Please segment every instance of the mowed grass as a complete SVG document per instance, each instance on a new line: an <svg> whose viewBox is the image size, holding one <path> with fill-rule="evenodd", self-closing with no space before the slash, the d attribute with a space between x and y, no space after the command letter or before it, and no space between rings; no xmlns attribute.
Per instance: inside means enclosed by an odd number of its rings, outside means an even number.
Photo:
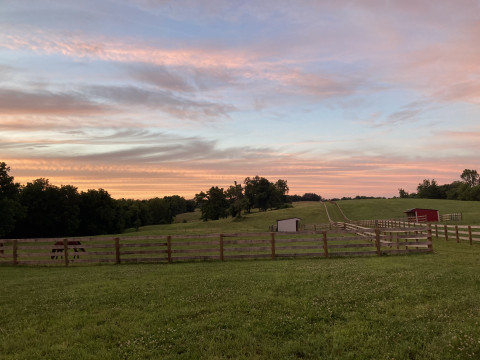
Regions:
<svg viewBox="0 0 480 360"><path fill-rule="evenodd" d="M0 359L351 359L480 359L480 244L456 243L434 238L434 254L398 256L211 262L60 267L22 267L0 266ZM322 203L301 203L290 209L249 214L243 221L221 220L217 222L201 222L192 217L189 222L142 229L139 233L209 232L266 231L265 227L277 219L297 216L311 223L322 223L326 217ZM366 207L356 212L355 207L372 200L356 200L339 204L349 218L368 218L380 212ZM408 201L399 203L398 209L413 207Z"/></svg>
<svg viewBox="0 0 480 360"><path fill-rule="evenodd" d="M200 211L178 215L174 224L148 226L140 228L139 231L130 230L124 235L170 235L243 232L269 232L269 225L276 225L277 220L294 217L301 218L301 224L324 224L329 222L324 205L320 202L297 202L291 208L262 212L255 210L239 219L226 218L215 221L200 221ZM337 201L346 216L351 220L380 219L406 219L404 211L415 207L437 209L442 214L462 212L464 221L458 222L447 222L447 224L461 224L480 225L480 201L467 201L424 199L368 199L366 200L353 200ZM344 221L343 217L338 209L334 205L327 203L328 210L333 221Z"/></svg>
<svg viewBox="0 0 480 360"><path fill-rule="evenodd" d="M475 359L480 357L480 247L440 241L435 242L435 255L419 255L349 258L214 262L76 267L0 267L1 294L0 299L0 359L294 359L298 358L345 359Z"/></svg>
<svg viewBox="0 0 480 360"><path fill-rule="evenodd" d="M170 235L193 234L218 233L247 232L268 232L271 225L276 225L276 221L287 218L296 217L301 218L303 224L323 224L328 223L328 218L326 214L322 203L318 202L300 202L294 204L293 208L281 209L272 211L260 212L255 209L249 214L243 214L242 219L231 218L231 217L214 221L202 221L198 209L197 212L178 215L175 220L174 224L148 226L140 228L138 232L129 232L124 235Z"/></svg>
<svg viewBox="0 0 480 360"><path fill-rule="evenodd" d="M361 200L353 200L339 201L338 203L347 217L351 220L376 219L399 218L405 218L403 211L413 208L418 208L437 209L442 214L456 213L461 212L463 216L463 221L459 222L447 222L451 224L465 224L476 225L480 224L480 201L465 201L449 200L427 199L399 199L383 199Z"/></svg>

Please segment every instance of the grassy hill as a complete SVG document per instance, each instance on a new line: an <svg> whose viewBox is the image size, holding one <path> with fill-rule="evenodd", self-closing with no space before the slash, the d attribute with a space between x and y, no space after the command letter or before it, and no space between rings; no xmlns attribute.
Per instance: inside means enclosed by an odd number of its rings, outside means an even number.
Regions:
<svg viewBox="0 0 480 360"><path fill-rule="evenodd" d="M435 199L402 199L384 199L339 201L338 203L344 212L346 216L353 220L372 219L400 218L405 217L403 211L413 208L421 208L436 209L440 211L440 214L444 214L460 212L463 214L463 221L458 224L480 224L480 201L474 201L441 200Z"/></svg>
<svg viewBox="0 0 480 360"><path fill-rule="evenodd" d="M293 204L293 208L262 212L254 210L251 214L247 214L240 220L230 218L207 222L201 221L199 212L178 215L174 224L144 227L136 234L143 235L160 234L171 235L183 233L217 233L263 231L269 231L269 226L275 224L277 220L294 217L302 218L302 224L316 224L329 223L324 206L321 202L299 202ZM352 220L399 218L405 218L404 211L413 207L438 209L442 214L462 212L464 217L463 222L455 222L459 224L480 224L480 202L448 200L410 199L375 199L373 200L355 200L339 201L338 203L347 217ZM332 205L327 203L330 215L334 221L345 221L339 211Z"/></svg>
<svg viewBox="0 0 480 360"><path fill-rule="evenodd" d="M434 239L434 254L398 256L210 262L63 267L22 267L0 266L0 355L4 359L340 359L479 359L480 353L480 244L471 245ZM226 220L199 222L195 214L187 214L175 224L141 229L142 233L265 231L276 219L297 216L310 223L327 222L323 205L318 203L298 203L291 209L248 214L243 221ZM468 219L478 219L480 210L475 203L395 200L358 200L341 202L342 208L349 218L391 217L407 208L440 206L469 214Z"/></svg>

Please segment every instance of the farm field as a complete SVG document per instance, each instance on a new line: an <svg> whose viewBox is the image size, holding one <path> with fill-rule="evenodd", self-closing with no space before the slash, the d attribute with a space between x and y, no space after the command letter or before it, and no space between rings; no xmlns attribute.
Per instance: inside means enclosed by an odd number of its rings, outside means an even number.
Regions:
<svg viewBox="0 0 480 360"><path fill-rule="evenodd" d="M463 220L459 222L446 222L446 224L463 224L476 225L480 224L480 201L466 201L450 200L428 199L399 199L383 199L361 200L354 200L338 201L338 203L347 217L352 220L373 219L400 218L405 217L403 211L413 208L428 208L440 210L440 214L445 214L461 212L463 215Z"/></svg>
<svg viewBox="0 0 480 360"><path fill-rule="evenodd" d="M198 234L207 233L215 233L268 231L270 225L276 224L276 220L294 217L300 217L302 224L324 224L329 222L324 206L321 202L294 202L294 207L272 211L262 212L253 211L240 220L230 218L204 222L200 220L200 212L182 214L177 217L175 223L168 225L158 225L143 227L137 232L128 232L123 235L150 235L154 234L171 235L194 233ZM375 199L373 200L355 200L337 201L341 208L347 217L352 220L400 218L406 218L403 211L414 207L438 209L442 214L463 212L463 222L451 222L447 224L461 224L480 225L480 202L469 201L417 199ZM332 204L327 204L330 215L333 221L345 221L339 212Z"/></svg>
<svg viewBox="0 0 480 360"><path fill-rule="evenodd" d="M447 242L443 239L434 239L434 254L427 255L240 261L62 267L0 267L0 340L1 359L266 359L475 359L480 357L480 244ZM277 219L297 216L311 223L325 223L323 205L316 203L301 203L290 209L249 214L243 221L222 220L209 222L196 221L195 214L186 214L190 219L170 225L141 229L138 233L215 232L262 230ZM373 200L356 200L339 203L350 219L382 217L388 211L364 205ZM474 219L480 215L477 203L454 202L447 207L457 206ZM401 200L398 207L401 211L413 207L434 207L429 204L411 205L413 199ZM385 202L395 213L394 205L399 199L374 201Z"/></svg>

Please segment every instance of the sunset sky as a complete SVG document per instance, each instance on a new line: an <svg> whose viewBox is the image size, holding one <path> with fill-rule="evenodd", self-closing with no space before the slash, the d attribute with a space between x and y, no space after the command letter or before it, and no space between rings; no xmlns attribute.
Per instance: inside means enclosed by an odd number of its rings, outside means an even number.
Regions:
<svg viewBox="0 0 480 360"><path fill-rule="evenodd" d="M17 182L24 184L38 178L48 178L53 185L72 184L80 190L104 188L114 197L142 199L177 194L190 198L212 186L226 187L255 175L288 181L291 195L313 192L325 197L367 195L396 196L400 187L412 193L424 178L435 179L441 184L458 180L464 168L480 169L480 0L361 0L357 1L285 0L225 1L161 0L0 0L0 161L6 162Z"/></svg>

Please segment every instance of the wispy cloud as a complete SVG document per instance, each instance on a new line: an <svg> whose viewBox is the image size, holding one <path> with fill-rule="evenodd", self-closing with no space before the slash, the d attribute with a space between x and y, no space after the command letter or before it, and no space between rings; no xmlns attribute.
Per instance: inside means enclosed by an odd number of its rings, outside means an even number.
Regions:
<svg viewBox="0 0 480 360"><path fill-rule="evenodd" d="M54 93L47 91L28 92L14 89L0 89L0 113L4 115L19 114L52 114L56 115L65 114L97 114L105 111L106 107L99 103L90 100L79 94L71 93Z"/></svg>
<svg viewBox="0 0 480 360"><path fill-rule="evenodd" d="M373 0L354 2L264 0L252 1L135 0L35 1L9 1L0 10L0 149L20 182L41 176L85 187L105 187L117 196L149 197L157 192L192 194L214 184L224 186L254 175L288 179L293 192L317 192L326 196L366 194L394 194L399 186L413 192L421 179L434 176L439 181L454 181L463 168L476 168L478 153L478 125L480 90L479 4L477 0L438 3L426 0Z"/></svg>

